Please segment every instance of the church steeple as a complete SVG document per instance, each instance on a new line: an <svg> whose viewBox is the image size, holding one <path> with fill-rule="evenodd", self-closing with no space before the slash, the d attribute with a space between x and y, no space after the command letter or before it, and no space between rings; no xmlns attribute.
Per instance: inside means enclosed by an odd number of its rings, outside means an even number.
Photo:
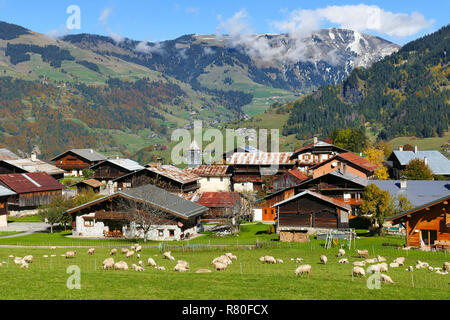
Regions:
<svg viewBox="0 0 450 320"><path fill-rule="evenodd" d="M189 169L190 168L195 168L202 164L201 154L201 150L196 141L194 140L191 144L188 150L188 155L187 160Z"/></svg>

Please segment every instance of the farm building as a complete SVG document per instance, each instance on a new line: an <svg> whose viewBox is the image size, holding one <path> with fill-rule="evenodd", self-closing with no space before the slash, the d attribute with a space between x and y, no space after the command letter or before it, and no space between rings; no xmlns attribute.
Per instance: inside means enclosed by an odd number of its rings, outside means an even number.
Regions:
<svg viewBox="0 0 450 320"><path fill-rule="evenodd" d="M144 167L140 165L136 162L132 160L128 159L123 159L118 158L114 159L108 159L104 161L98 163L89 168L94 171L94 179L95 179L104 183L111 181L128 174L144 169Z"/></svg>
<svg viewBox="0 0 450 320"><path fill-rule="evenodd" d="M141 187L118 192L114 194L66 211L65 214L70 214L74 222L73 235L89 237L113 237L142 238L144 234L140 224L135 222L142 219L151 229L147 236L149 240L180 240L191 237L197 233L197 225L202 215L209 209L152 185L146 185Z"/></svg>
<svg viewBox="0 0 450 320"><path fill-rule="evenodd" d="M297 185L309 179L309 177L304 173L297 169L292 169L273 180L273 187L274 191L280 190L292 187Z"/></svg>
<svg viewBox="0 0 450 320"><path fill-rule="evenodd" d="M7 217L9 213L8 208L8 198L17 194L13 191L9 189L2 186L0 186L0 228L2 227L6 227L7 225Z"/></svg>
<svg viewBox="0 0 450 320"><path fill-rule="evenodd" d="M199 183L200 187L199 192L229 192L231 189L231 167L224 165L201 165L196 168L187 171L200 177Z"/></svg>
<svg viewBox="0 0 450 320"><path fill-rule="evenodd" d="M443 197L416 207L413 209L389 218L388 221L391 221L394 225L401 224L406 228L406 236L407 246L434 248L444 248L450 251L450 207L449 203L450 199L450 194Z"/></svg>
<svg viewBox="0 0 450 320"><path fill-rule="evenodd" d="M310 167L310 175L311 173L314 179L325 174L333 171L340 170L344 172L349 172L356 175L366 179L373 179L375 170L379 169L379 166L357 155L350 152L345 153L340 153L329 159Z"/></svg>
<svg viewBox="0 0 450 320"><path fill-rule="evenodd" d="M27 159L0 160L0 174L30 173L39 172L44 172L48 174L54 178L58 180L64 178L65 171L41 160L37 159L36 153L32 153L31 158Z"/></svg>
<svg viewBox="0 0 450 320"><path fill-rule="evenodd" d="M228 164L233 169L232 185L233 191L239 192L248 191L259 191L266 187L272 187L273 179L287 172L295 167L295 161L290 159L293 153L285 152L282 153L266 152L260 153L234 153L231 158ZM268 178L270 185L266 185L268 182L263 181L265 176Z"/></svg>
<svg viewBox="0 0 450 320"><path fill-rule="evenodd" d="M299 241L303 238L302 235L306 233L314 233L320 230L341 229L348 229L349 225L349 218L351 211L351 206L333 198L322 195L318 193L307 190L301 193L280 202L271 207L277 209L277 232L279 233L281 241Z"/></svg>
<svg viewBox="0 0 450 320"><path fill-rule="evenodd" d="M336 146L332 144L331 140L321 141L314 137L314 142L303 147L293 152L291 158L293 160L295 160L297 165L300 170L306 173L309 169L312 166L327 160L333 157L338 154L343 153L348 153L349 151Z"/></svg>
<svg viewBox="0 0 450 320"><path fill-rule="evenodd" d="M0 148L0 160L16 160L21 158L9 150L8 149Z"/></svg>
<svg viewBox="0 0 450 320"><path fill-rule="evenodd" d="M276 218L276 208L273 208L272 206L282 201L290 198L295 195L295 191L294 187L289 187L291 188L286 188L270 194L264 198L258 201L255 207L254 212L254 221L271 222L275 222Z"/></svg>
<svg viewBox="0 0 450 320"><path fill-rule="evenodd" d="M94 179L89 179L78 182L73 186L76 186L78 193L85 191L92 191L96 193L99 193L101 189L101 187L105 185L99 181Z"/></svg>
<svg viewBox="0 0 450 320"><path fill-rule="evenodd" d="M410 161L415 159L419 159L423 161L427 164L431 171L435 175L441 175L450 178L450 160L446 158L443 154L436 150L424 151L419 151L416 146L414 151L403 151L402 147L400 150L393 151L391 155L388 158L386 162L389 168L389 173L392 179L399 179L401 175L401 171L404 170Z"/></svg>
<svg viewBox="0 0 450 320"><path fill-rule="evenodd" d="M144 185L151 184L170 192L184 194L196 191L200 187L198 183L200 177L188 171L183 170L171 165L166 165L156 164L154 165L148 165L143 169L123 176L118 178L113 181L119 190L124 190L139 187Z"/></svg>
<svg viewBox="0 0 450 320"><path fill-rule="evenodd" d="M13 174L6 174L0 175L0 185L10 189L16 193L8 198L8 205L11 211L14 211L34 213L39 206L48 204L53 197L58 195L62 195L62 190L66 188L52 177L46 173L40 172L34 172L36 173Z"/></svg>
<svg viewBox="0 0 450 320"><path fill-rule="evenodd" d="M69 175L76 176L83 176L82 170L87 169L98 163L107 159L106 157L92 149L71 149L55 157L51 160L57 167L67 171Z"/></svg>
<svg viewBox="0 0 450 320"><path fill-rule="evenodd" d="M224 221L228 218L232 216L236 211L240 209L240 201L243 201L239 193L235 192L204 192L197 195L194 201L198 204L210 209L202 216L202 221L209 220L219 221Z"/></svg>

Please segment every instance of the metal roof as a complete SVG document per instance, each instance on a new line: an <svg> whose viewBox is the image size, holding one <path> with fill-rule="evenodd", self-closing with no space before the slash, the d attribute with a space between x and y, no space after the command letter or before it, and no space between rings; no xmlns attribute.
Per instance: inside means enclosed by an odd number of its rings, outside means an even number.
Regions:
<svg viewBox="0 0 450 320"><path fill-rule="evenodd" d="M293 156L296 157L300 154L308 151L312 151L315 149L330 148L344 153L349 151L342 148L336 146L329 142L321 141L320 140L316 143L312 143L304 146L294 151Z"/></svg>
<svg viewBox="0 0 450 320"><path fill-rule="evenodd" d="M257 153L234 153L231 157L227 164L232 165L294 165L296 160L290 160L292 153L290 152L277 152L279 153L271 152L261 152Z"/></svg>
<svg viewBox="0 0 450 320"><path fill-rule="evenodd" d="M421 205L410 210L396 215L388 218L387 221L391 221L410 214L415 213L427 207L429 207L440 203L446 201L450 200L450 194L443 197L429 202ZM447 207L449 206L447 203Z"/></svg>
<svg viewBox="0 0 450 320"><path fill-rule="evenodd" d="M1 186L0 187L0 197L15 195L17 193L5 187Z"/></svg>
<svg viewBox="0 0 450 320"><path fill-rule="evenodd" d="M8 149L0 148L0 160L14 160L19 159L21 158L9 150Z"/></svg>
<svg viewBox="0 0 450 320"><path fill-rule="evenodd" d="M446 158L443 154L438 151L434 150L428 151L416 151L418 152L410 151L399 151L397 150L392 152L398 160L402 166L406 166L411 160L415 159L419 159L423 161L427 159L428 166L432 172L436 175L450 175L450 160Z"/></svg>
<svg viewBox="0 0 450 320"><path fill-rule="evenodd" d="M105 184L103 184L99 181L95 179L88 179L79 182L73 185L76 185L85 184L94 188L98 188Z"/></svg>
<svg viewBox="0 0 450 320"><path fill-rule="evenodd" d="M228 173L229 166L225 165L201 165L196 168L190 169L186 169L187 172L190 172L197 175L201 177L227 177L231 175L232 174Z"/></svg>
<svg viewBox="0 0 450 320"><path fill-rule="evenodd" d="M345 210L350 211L352 210L350 205L344 203L334 198L329 197L309 190L306 190L294 196L280 202L276 204L271 207L272 208L279 206L306 195L310 195L317 198L325 201L332 204Z"/></svg>
<svg viewBox="0 0 450 320"><path fill-rule="evenodd" d="M141 170L146 168L142 166L138 163L130 159L108 159L95 165L91 167L92 169L97 167L106 162L108 162L118 166L129 171L136 171Z"/></svg>
<svg viewBox="0 0 450 320"><path fill-rule="evenodd" d="M23 170L29 173L38 172L44 172L50 175L56 175L65 173L65 171L57 167L38 159L34 160L28 159L16 159L14 160L1 160L1 162L7 163L15 167Z"/></svg>
<svg viewBox="0 0 450 320"><path fill-rule="evenodd" d="M449 195L450 193L450 181L438 181L408 180L406 183L406 189L401 189L399 180L368 180L368 184L375 184L381 189L389 192L392 197L396 197L403 195L415 206L420 206L424 204Z"/></svg>
<svg viewBox="0 0 450 320"><path fill-rule="evenodd" d="M372 172L380 168L379 166L355 154L350 152L348 152L344 153L338 154L331 158L315 165L309 168L313 170L327 163L334 161L338 159L352 163L361 168L370 172Z"/></svg>
<svg viewBox="0 0 450 320"><path fill-rule="evenodd" d="M216 207L223 208L233 208L239 200L241 198L239 193L235 192L202 192L199 196L195 202L203 206L210 208Z"/></svg>
<svg viewBox="0 0 450 320"><path fill-rule="evenodd" d="M145 168L148 170L157 174L178 182L182 184L190 183L191 182L197 181L201 178L200 177L192 172L183 170L171 165L163 165L159 166L152 166Z"/></svg>
<svg viewBox="0 0 450 320"><path fill-rule="evenodd" d="M61 184L55 179L46 173L42 172L33 172L35 173L12 174L8 174L0 175L0 181L6 185L11 189L17 193L24 193L39 192L59 190L67 188Z"/></svg>
<svg viewBox="0 0 450 320"><path fill-rule="evenodd" d="M103 155L92 149L71 149L53 158L51 161L54 161L58 158L66 154L67 153L71 152L87 160L92 162L97 161L107 160L107 158Z"/></svg>

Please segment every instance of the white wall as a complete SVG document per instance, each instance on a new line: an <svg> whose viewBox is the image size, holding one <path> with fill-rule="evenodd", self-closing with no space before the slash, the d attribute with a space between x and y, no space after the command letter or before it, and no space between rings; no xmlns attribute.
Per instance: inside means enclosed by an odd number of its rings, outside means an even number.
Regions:
<svg viewBox="0 0 450 320"><path fill-rule="evenodd" d="M233 187L235 192L242 192L253 191L253 183L249 182L245 183L235 183Z"/></svg>
<svg viewBox="0 0 450 320"><path fill-rule="evenodd" d="M199 181L200 185L199 193L200 192L229 192L231 188L231 185L230 178L226 177L222 177L222 182L220 177L210 177L208 182L208 178L204 177Z"/></svg>
<svg viewBox="0 0 450 320"><path fill-rule="evenodd" d="M7 227L7 216L5 213L4 215L0 215L0 227Z"/></svg>
<svg viewBox="0 0 450 320"><path fill-rule="evenodd" d="M252 220L257 221L263 221L263 215L262 217L263 210L261 209L253 209L254 213L254 219Z"/></svg>

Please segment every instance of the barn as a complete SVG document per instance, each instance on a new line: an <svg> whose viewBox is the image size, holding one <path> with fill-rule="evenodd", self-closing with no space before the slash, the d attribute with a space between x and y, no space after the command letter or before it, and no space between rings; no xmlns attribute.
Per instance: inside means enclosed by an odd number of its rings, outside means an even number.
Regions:
<svg viewBox="0 0 450 320"><path fill-rule="evenodd" d="M437 199L422 205L418 206L413 209L389 218L387 221L391 221L394 225L401 224L406 228L406 241L407 246L410 246L426 248L445 248L450 251L450 207L449 203L450 199L450 195Z"/></svg>
<svg viewBox="0 0 450 320"><path fill-rule="evenodd" d="M0 185L13 190L16 194L9 196L8 201L8 205L11 211L18 211L22 213L34 213L38 207L49 203L54 196L62 195L62 190L66 188L52 177L46 173L42 172L34 172L36 173L12 174L8 174L0 175Z"/></svg>
<svg viewBox="0 0 450 320"><path fill-rule="evenodd" d="M210 209L203 215L202 222L206 222L217 221L224 222L234 214L236 210L239 210L240 206L239 204L242 200L240 194L236 192L203 192L198 195L195 201L196 203L208 208Z"/></svg>
<svg viewBox="0 0 450 320"><path fill-rule="evenodd" d="M314 233L325 229L326 230L348 229L349 223L349 218L351 211L351 206L334 198L329 197L307 190L280 202L271 207L277 209L277 231L280 235L280 241L292 241L296 239L296 233Z"/></svg>
<svg viewBox="0 0 450 320"><path fill-rule="evenodd" d="M44 172L58 180L64 178L65 171L57 167L43 161L37 158L35 153L32 153L31 158L25 159L8 159L0 160L0 174L30 173L39 172Z"/></svg>
<svg viewBox="0 0 450 320"><path fill-rule="evenodd" d="M71 149L51 159L56 166L66 171L71 175L76 176L83 176L82 170L89 168L94 165L102 161L107 160L107 158L101 154L92 149Z"/></svg>
<svg viewBox="0 0 450 320"><path fill-rule="evenodd" d="M132 160L128 159L123 159L117 158L115 159L109 159L96 164L90 168L94 171L94 179L98 180L104 183L108 182L128 174L144 169L144 167L140 165L136 162Z"/></svg>

